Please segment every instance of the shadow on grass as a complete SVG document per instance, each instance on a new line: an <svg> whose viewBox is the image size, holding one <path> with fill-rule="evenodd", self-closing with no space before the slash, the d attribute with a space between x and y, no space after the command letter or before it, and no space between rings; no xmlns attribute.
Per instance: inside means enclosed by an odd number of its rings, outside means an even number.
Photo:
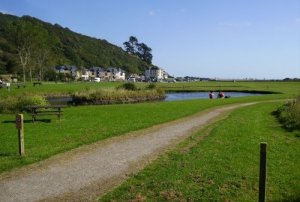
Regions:
<svg viewBox="0 0 300 202"><path fill-rule="evenodd" d="M281 200L276 200L273 202L299 202L300 200L300 196L299 195L297 196L291 196L285 199Z"/></svg>
<svg viewBox="0 0 300 202"><path fill-rule="evenodd" d="M20 155L17 153L12 153L0 152L0 157L17 157Z"/></svg>
<svg viewBox="0 0 300 202"><path fill-rule="evenodd" d="M51 119L37 119L39 120L35 120L34 122L31 120L24 120L24 123L33 123L33 124L37 122L50 123L51 123ZM8 120L10 121L5 120L7 121L2 121L2 123L16 123L16 121L14 121Z"/></svg>

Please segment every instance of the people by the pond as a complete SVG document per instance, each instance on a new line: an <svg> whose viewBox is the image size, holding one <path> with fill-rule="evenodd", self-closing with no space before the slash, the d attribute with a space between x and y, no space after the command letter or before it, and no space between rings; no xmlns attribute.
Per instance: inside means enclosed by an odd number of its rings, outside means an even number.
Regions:
<svg viewBox="0 0 300 202"><path fill-rule="evenodd" d="M214 99L214 95L213 91L210 91L209 96L210 99Z"/></svg>
<svg viewBox="0 0 300 202"><path fill-rule="evenodd" d="M220 91L219 92L217 95L217 98L221 98L221 99L225 98L229 98L232 96L227 95L225 96L224 92ZM209 99L214 99L215 97L214 92L212 91L210 91L209 95Z"/></svg>
<svg viewBox="0 0 300 202"><path fill-rule="evenodd" d="M225 98L224 92L220 91L219 90L218 97L218 98L222 98L221 99Z"/></svg>

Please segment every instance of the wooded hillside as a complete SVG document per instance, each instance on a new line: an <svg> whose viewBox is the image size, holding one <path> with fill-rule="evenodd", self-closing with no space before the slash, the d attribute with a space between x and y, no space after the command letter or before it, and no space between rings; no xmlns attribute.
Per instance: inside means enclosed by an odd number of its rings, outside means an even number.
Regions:
<svg viewBox="0 0 300 202"><path fill-rule="evenodd" d="M137 57L129 54L121 48L109 43L105 40L98 39L86 36L72 31L57 24L53 25L32 17L28 16L19 17L0 13L0 74L16 74L21 75L25 72L28 76L39 77L42 73L57 65L74 65L80 67L87 67L96 66L107 67L111 66L115 67L119 67L130 73L140 73L150 66Z"/></svg>

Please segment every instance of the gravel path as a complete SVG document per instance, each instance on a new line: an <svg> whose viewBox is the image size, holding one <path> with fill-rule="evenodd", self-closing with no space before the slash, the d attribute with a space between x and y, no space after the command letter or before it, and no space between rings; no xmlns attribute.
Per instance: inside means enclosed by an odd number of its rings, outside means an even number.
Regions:
<svg viewBox="0 0 300 202"><path fill-rule="evenodd" d="M162 152L171 147L197 130L218 118L222 117L233 109L255 103L249 103L247 104L241 104L219 108L205 112L200 113L187 118L182 119L125 135L121 137L112 138L108 140L79 148L65 153L54 156L47 160L6 173L0 175L0 202L21 201L87 201L94 200L100 195L119 184L131 174L136 172L141 169L148 163Z"/></svg>

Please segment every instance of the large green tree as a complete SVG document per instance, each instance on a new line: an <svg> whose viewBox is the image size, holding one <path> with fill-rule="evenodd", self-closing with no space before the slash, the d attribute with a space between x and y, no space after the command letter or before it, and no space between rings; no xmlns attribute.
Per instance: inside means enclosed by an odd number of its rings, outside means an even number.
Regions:
<svg viewBox="0 0 300 202"><path fill-rule="evenodd" d="M153 56L151 52L153 50L144 43L139 43L137 38L134 36L130 36L129 39L130 40L123 43L123 44L126 51L127 52L132 55L135 55L148 64L152 64L152 60Z"/></svg>
<svg viewBox="0 0 300 202"><path fill-rule="evenodd" d="M138 46L138 53L137 53L140 58L144 61L149 64L153 63L152 62L153 55L151 53L152 49L145 44L144 43L140 43Z"/></svg>

